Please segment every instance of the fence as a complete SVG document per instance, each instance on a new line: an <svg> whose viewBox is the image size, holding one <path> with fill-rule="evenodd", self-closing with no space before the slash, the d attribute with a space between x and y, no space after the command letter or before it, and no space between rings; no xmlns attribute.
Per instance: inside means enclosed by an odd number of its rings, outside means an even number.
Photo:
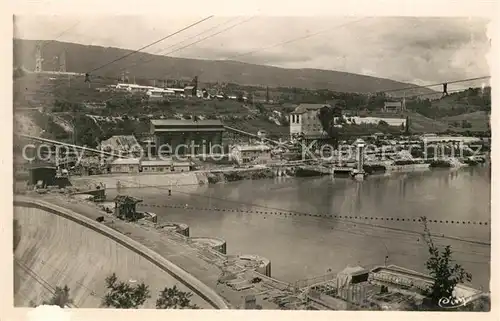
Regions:
<svg viewBox="0 0 500 321"><path fill-rule="evenodd" d="M322 283L333 280L335 280L337 275L336 273L327 273L327 274L307 279L298 280L291 285L296 289L299 289L313 286Z"/></svg>

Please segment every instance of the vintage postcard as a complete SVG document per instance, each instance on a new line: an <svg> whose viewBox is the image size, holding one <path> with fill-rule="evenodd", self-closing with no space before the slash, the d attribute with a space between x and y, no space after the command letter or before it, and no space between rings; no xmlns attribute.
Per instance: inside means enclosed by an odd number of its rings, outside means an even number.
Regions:
<svg viewBox="0 0 500 321"><path fill-rule="evenodd" d="M13 12L13 191L13 216L9 223L13 232L13 287L12 300L15 308L32 308L49 305L65 309L190 309L271 310L485 312L491 311L492 243L491 193L492 177L492 70L488 57L492 47L491 18L486 15L377 15L369 11L329 15L265 14L265 8L241 13L170 13L164 3L156 11L113 14L112 8L98 13Z"/></svg>

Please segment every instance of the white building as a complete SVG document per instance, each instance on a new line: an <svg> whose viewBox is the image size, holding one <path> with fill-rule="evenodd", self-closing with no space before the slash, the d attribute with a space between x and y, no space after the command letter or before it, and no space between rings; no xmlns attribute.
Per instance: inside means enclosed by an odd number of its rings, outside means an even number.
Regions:
<svg viewBox="0 0 500 321"><path fill-rule="evenodd" d="M405 108L404 104L401 102L384 102L384 104L383 111L386 112L397 113L403 111Z"/></svg>
<svg viewBox="0 0 500 321"><path fill-rule="evenodd" d="M142 160L141 163L141 168L142 172L148 173L163 172L169 172L173 171L173 161L171 160Z"/></svg>
<svg viewBox="0 0 500 321"><path fill-rule="evenodd" d="M379 124L380 120L385 122L390 126L394 126L396 127L404 125L405 127L406 123L406 118L398 118L366 117L362 117L355 116L351 117L343 117L346 119L346 123L365 124L375 124L373 125Z"/></svg>
<svg viewBox="0 0 500 321"><path fill-rule="evenodd" d="M476 137L458 136L436 136L438 135L432 136L422 135L421 138L422 141L429 144L431 143L450 142L455 142L459 143L468 144L480 142L482 141L481 138Z"/></svg>
<svg viewBox="0 0 500 321"><path fill-rule="evenodd" d="M138 173L140 168L140 160L136 158L121 158L114 160L110 165L110 169L111 173Z"/></svg>
<svg viewBox="0 0 500 321"><path fill-rule="evenodd" d="M327 135L322 126L318 116L321 108L326 107L331 107L330 105L324 104L299 104L295 109L290 115L290 137L303 133L306 137L311 138L322 138Z"/></svg>
<svg viewBox="0 0 500 321"><path fill-rule="evenodd" d="M175 96L175 91L174 91L170 89L154 88L155 89L151 89L146 92L147 95L149 100L154 101L162 100L170 96Z"/></svg>

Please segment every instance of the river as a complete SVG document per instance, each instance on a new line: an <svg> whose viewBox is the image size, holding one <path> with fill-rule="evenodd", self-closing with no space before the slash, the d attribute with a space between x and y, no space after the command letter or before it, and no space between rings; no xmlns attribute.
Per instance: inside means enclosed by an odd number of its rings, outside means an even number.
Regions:
<svg viewBox="0 0 500 321"><path fill-rule="evenodd" d="M289 282L321 275L330 270L336 272L348 266L360 265L369 268L376 265L393 264L426 273L427 248L421 234L424 225L416 220L422 216L435 221L428 224L436 245L451 245L454 259L473 275L472 285L485 290L489 289L490 267L490 199L491 177L489 166L453 170L441 170L377 176L372 176L361 182L345 178L322 177L318 178L282 178L188 187L173 187L172 195L168 196L167 188L136 188L122 189L119 193L140 197L144 203L138 209L157 213L159 222L181 222L190 225L191 236L213 236L227 240L227 254L258 254L271 260L273 277ZM117 194L117 190L108 190L108 198L112 199ZM337 219L329 215L343 216Z"/></svg>

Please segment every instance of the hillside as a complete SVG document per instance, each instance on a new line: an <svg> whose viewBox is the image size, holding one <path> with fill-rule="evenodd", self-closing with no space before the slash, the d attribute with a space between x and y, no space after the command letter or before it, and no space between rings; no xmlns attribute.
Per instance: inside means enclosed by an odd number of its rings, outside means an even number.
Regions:
<svg viewBox="0 0 500 321"><path fill-rule="evenodd" d="M470 124L469 130L474 131L489 130L490 116L487 112L481 111L478 111L470 113L462 114L455 116L445 117L440 120L452 126L456 126L464 121Z"/></svg>
<svg viewBox="0 0 500 321"><path fill-rule="evenodd" d="M145 53L137 53L97 71L93 76L120 78L123 69L127 68L131 76L143 79L189 79L199 74L201 82L221 82L248 85L278 87L292 87L314 89L328 89L340 92L355 92L364 93L398 89L408 87L412 84L397 82L392 80L336 71L313 69L289 69L231 61L214 61L157 56ZM53 41L46 44L43 49L43 70L56 70L57 61L56 57L66 50L66 61L67 71L83 73L105 64L133 51L116 48L109 48ZM36 41L14 39L14 67L22 66L29 70L34 70ZM413 91L407 91L406 94L428 94L434 92L430 89L420 88ZM147 60L151 62L141 64L134 68L130 67L138 61L142 62Z"/></svg>

